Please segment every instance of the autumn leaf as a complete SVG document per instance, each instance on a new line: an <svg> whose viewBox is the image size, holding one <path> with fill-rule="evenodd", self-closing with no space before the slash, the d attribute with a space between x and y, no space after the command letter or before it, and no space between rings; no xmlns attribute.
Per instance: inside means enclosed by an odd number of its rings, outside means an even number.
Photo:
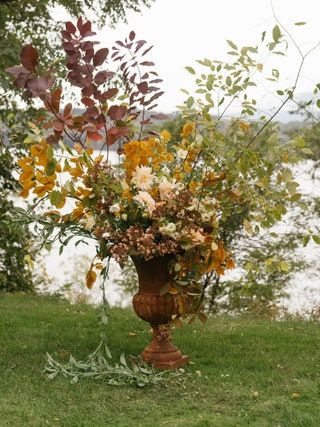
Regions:
<svg viewBox="0 0 320 427"><path fill-rule="evenodd" d="M100 48L95 54L93 58L93 65L96 66L102 65L105 60L107 57L109 51L108 48Z"/></svg>
<svg viewBox="0 0 320 427"><path fill-rule="evenodd" d="M91 269L87 272L86 277L86 285L88 289L91 289L96 280L97 276L96 272Z"/></svg>
<svg viewBox="0 0 320 427"><path fill-rule="evenodd" d="M22 50L20 55L21 63L25 69L26 68L29 71L33 71L38 63L38 53L36 49L31 45L30 44L25 46L24 46Z"/></svg>

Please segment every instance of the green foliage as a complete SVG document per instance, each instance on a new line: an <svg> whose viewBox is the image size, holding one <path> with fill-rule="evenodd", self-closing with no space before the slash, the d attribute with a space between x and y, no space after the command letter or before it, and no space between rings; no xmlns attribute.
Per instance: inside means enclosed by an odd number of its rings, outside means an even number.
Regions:
<svg viewBox="0 0 320 427"><path fill-rule="evenodd" d="M0 291L7 291L11 292L18 291L30 291L34 289L32 278L31 260L34 255L34 251L32 247L33 236L30 230L20 222L18 222L19 216L16 212L12 198L16 193L19 187L18 183L12 174L16 157L21 153L20 149L12 150L5 142L6 133L4 129L0 135L0 205ZM18 136L20 130L13 125L12 120L12 115L5 124L12 127L7 129L8 135L14 141Z"/></svg>
<svg viewBox="0 0 320 427"><path fill-rule="evenodd" d="M95 351L89 355L85 361L78 361L71 355L68 363L63 364L54 359L51 355L47 354L47 363L45 370L49 379L54 379L59 375L71 379L71 383L75 384L79 379L90 378L97 380L101 380L109 385L118 386L134 386L140 388L150 385L158 384L164 381L168 376L163 372L157 372L141 360L132 360L128 361L124 354L121 354L119 362L112 364L112 356L104 338Z"/></svg>

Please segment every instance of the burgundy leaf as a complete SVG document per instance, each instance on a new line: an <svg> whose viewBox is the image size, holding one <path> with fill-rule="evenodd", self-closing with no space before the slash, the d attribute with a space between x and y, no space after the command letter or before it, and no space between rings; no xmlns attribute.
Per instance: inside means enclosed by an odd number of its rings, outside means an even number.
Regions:
<svg viewBox="0 0 320 427"><path fill-rule="evenodd" d="M120 61L126 56L124 55L120 56L119 56L115 58L114 57L114 61L119 61L120 59Z"/></svg>
<svg viewBox="0 0 320 427"><path fill-rule="evenodd" d="M146 94L148 91L148 84L145 80L144 82L142 82L138 84L137 85L137 86L139 90L142 94Z"/></svg>
<svg viewBox="0 0 320 427"><path fill-rule="evenodd" d="M85 57L84 55L83 59L86 63L90 63L92 59L94 56L94 50L92 49L87 49L86 52Z"/></svg>
<svg viewBox="0 0 320 427"><path fill-rule="evenodd" d="M154 84L163 82L163 80L161 79L155 79L153 80L152 80L149 82Z"/></svg>
<svg viewBox="0 0 320 427"><path fill-rule="evenodd" d="M147 108L147 110L151 110L158 106L158 104L155 104Z"/></svg>
<svg viewBox="0 0 320 427"><path fill-rule="evenodd" d="M111 119L117 121L122 120L125 116L127 111L127 107L123 106L118 106L114 105L110 107L107 114Z"/></svg>
<svg viewBox="0 0 320 427"><path fill-rule="evenodd" d="M95 83L98 85L105 83L106 81L114 76L114 73L109 71L99 71L94 78Z"/></svg>
<svg viewBox="0 0 320 427"><path fill-rule="evenodd" d="M106 58L108 54L109 50L106 48L101 48L103 49L99 49L95 54L93 58L93 65L96 66L102 65Z"/></svg>
<svg viewBox="0 0 320 427"><path fill-rule="evenodd" d="M54 130L58 131L60 132L64 130L64 123L62 121L55 119L57 120L53 120L51 124Z"/></svg>
<svg viewBox="0 0 320 427"><path fill-rule="evenodd" d="M104 101L105 101L112 98L118 93L118 89L116 88L110 88L105 92L100 95L99 100Z"/></svg>
<svg viewBox="0 0 320 427"><path fill-rule="evenodd" d="M88 21L84 24L83 25L80 30L80 34L83 38L86 34L86 33L91 32L91 23L92 22Z"/></svg>
<svg viewBox="0 0 320 427"><path fill-rule="evenodd" d="M162 91L159 92L153 95L150 99L150 101L152 101L156 99L157 99L165 93Z"/></svg>
<svg viewBox="0 0 320 427"><path fill-rule="evenodd" d="M145 62L141 62L140 65L147 66L154 66L155 64L153 62L149 61L143 61Z"/></svg>
<svg viewBox="0 0 320 427"><path fill-rule="evenodd" d="M54 111L59 112L60 106L61 96L62 92L62 88L60 87L59 87L51 93L51 105L54 110Z"/></svg>
<svg viewBox="0 0 320 427"><path fill-rule="evenodd" d="M131 41L134 40L135 36L136 35L134 31L131 31L129 35L129 38Z"/></svg>
<svg viewBox="0 0 320 427"><path fill-rule="evenodd" d="M46 141L49 145L53 145L58 143L59 142L61 133L60 132L59 136L57 135L53 135L53 134L48 136L46 139Z"/></svg>
<svg viewBox="0 0 320 427"><path fill-rule="evenodd" d="M137 42L136 45L135 53L137 53L140 48L147 42L143 40L141 40Z"/></svg>
<svg viewBox="0 0 320 427"><path fill-rule="evenodd" d="M126 126L122 126L124 127L113 127L108 130L108 144L111 145L115 143L119 138L124 137L130 134L130 129Z"/></svg>
<svg viewBox="0 0 320 427"><path fill-rule="evenodd" d="M66 40L68 41L72 40L72 38L71 34L67 31L63 30L61 33L62 37Z"/></svg>
<svg viewBox="0 0 320 427"><path fill-rule="evenodd" d="M99 132L95 131L97 132L94 132L88 131L87 134L88 139L92 140L93 141L99 141L104 138L102 136Z"/></svg>
<svg viewBox="0 0 320 427"><path fill-rule="evenodd" d="M73 107L71 103L69 103L64 107L63 116L65 119L69 117L72 111L72 109Z"/></svg>
<svg viewBox="0 0 320 427"><path fill-rule="evenodd" d="M123 71L127 64L127 62L125 62L121 64L120 69L122 71Z"/></svg>
<svg viewBox="0 0 320 427"><path fill-rule="evenodd" d="M93 106L92 106L88 108L87 109L85 113L87 116L92 117L97 117L99 115L99 111L97 107Z"/></svg>
<svg viewBox="0 0 320 427"><path fill-rule="evenodd" d="M123 42L118 40L117 42L116 40L116 44L120 45L121 47L125 47L124 43Z"/></svg>
<svg viewBox="0 0 320 427"><path fill-rule="evenodd" d="M147 124L150 123L151 119L150 118L140 121L140 125L142 125L142 126Z"/></svg>
<svg viewBox="0 0 320 427"><path fill-rule="evenodd" d="M76 32L76 28L72 22L70 21L69 21L65 23L66 31L70 33L75 34Z"/></svg>
<svg viewBox="0 0 320 427"><path fill-rule="evenodd" d="M65 42L63 42L62 45L63 48L67 54L75 54L73 53L77 52L77 48L69 41Z"/></svg>
<svg viewBox="0 0 320 427"><path fill-rule="evenodd" d="M158 91L161 89L159 87L153 86L149 86L148 92L150 92L148 93Z"/></svg>
<svg viewBox="0 0 320 427"><path fill-rule="evenodd" d="M153 47L152 45L151 47L150 47L143 52L141 56L143 56L147 54Z"/></svg>
<svg viewBox="0 0 320 427"><path fill-rule="evenodd" d="M30 73L27 69L22 66L15 66L13 67L9 67L5 69L5 71L11 74L16 78L20 76L19 75L23 74L30 75Z"/></svg>
<svg viewBox="0 0 320 427"><path fill-rule="evenodd" d="M32 78L27 81L27 87L30 91L31 92L33 97L38 97L44 93L47 89L53 85L54 81L53 79L50 79L46 77L42 77L38 78L34 77L36 78Z"/></svg>
<svg viewBox="0 0 320 427"><path fill-rule="evenodd" d="M135 79L137 74L135 73L129 78L131 79L129 79L131 83L134 83Z"/></svg>
<svg viewBox="0 0 320 427"><path fill-rule="evenodd" d="M83 21L82 17L79 17L77 21L77 27L80 32L81 32L81 30L83 26Z"/></svg>
<svg viewBox="0 0 320 427"><path fill-rule="evenodd" d="M95 92L96 90L96 86L93 84L90 85L85 87L84 87L81 92L84 97L88 97L92 96Z"/></svg>
<svg viewBox="0 0 320 427"><path fill-rule="evenodd" d="M140 78L143 80L148 78L150 76L148 75L150 74L146 73Z"/></svg>
<svg viewBox="0 0 320 427"><path fill-rule="evenodd" d="M106 119L103 113L100 113L96 119L96 126L100 128L102 128L106 122Z"/></svg>
<svg viewBox="0 0 320 427"><path fill-rule="evenodd" d="M94 106L95 104L94 100L91 100L93 99L87 97L83 97L81 100L81 101L85 106L90 107Z"/></svg>
<svg viewBox="0 0 320 427"><path fill-rule="evenodd" d="M86 86L86 83L84 78L79 72L75 71L70 71L67 75L68 78L71 84L78 87L82 87Z"/></svg>
<svg viewBox="0 0 320 427"><path fill-rule="evenodd" d="M25 68L30 71L34 71L35 68L38 63L38 53L36 49L31 45L30 44L25 46L24 46L20 54L21 63L24 67Z"/></svg>

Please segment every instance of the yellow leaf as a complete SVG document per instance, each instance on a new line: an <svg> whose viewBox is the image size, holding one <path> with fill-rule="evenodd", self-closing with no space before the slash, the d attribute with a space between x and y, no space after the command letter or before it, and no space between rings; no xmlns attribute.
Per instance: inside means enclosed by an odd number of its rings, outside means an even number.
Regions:
<svg viewBox="0 0 320 427"><path fill-rule="evenodd" d="M240 129L244 132L246 132L250 129L250 125L251 124L247 123L240 121L239 125Z"/></svg>
<svg viewBox="0 0 320 427"><path fill-rule="evenodd" d="M183 127L183 129L181 135L183 137L188 137L195 129L195 124L193 123L186 123Z"/></svg>
<svg viewBox="0 0 320 427"><path fill-rule="evenodd" d="M34 193L40 198L44 196L46 194L47 190L45 186L38 186L40 187L36 187L33 191L33 193Z"/></svg>
<svg viewBox="0 0 320 427"><path fill-rule="evenodd" d="M165 130L164 130L160 133L161 139L162 137L165 141L169 141L171 137L171 135L169 131Z"/></svg>
<svg viewBox="0 0 320 427"><path fill-rule="evenodd" d="M96 272L95 272L91 269L87 272L86 277L86 285L88 289L90 289L92 288L94 283L96 280L97 276Z"/></svg>
<svg viewBox="0 0 320 427"><path fill-rule="evenodd" d="M98 164L99 163L103 160L104 156L105 155L101 155L97 156L94 160L94 164Z"/></svg>

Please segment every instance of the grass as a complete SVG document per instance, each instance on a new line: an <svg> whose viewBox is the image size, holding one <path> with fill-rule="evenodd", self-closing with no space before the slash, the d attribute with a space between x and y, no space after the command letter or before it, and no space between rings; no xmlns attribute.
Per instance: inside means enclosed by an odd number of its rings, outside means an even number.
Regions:
<svg viewBox="0 0 320 427"><path fill-rule="evenodd" d="M87 356L98 345L97 313L93 308L85 305L71 306L66 302L55 298L0 294L0 426L134 426L258 426L302 426L311 427L320 425L320 332L318 323L295 320L280 322L243 318L218 317L210 319L205 326L191 324L175 332L175 342L192 358L193 364L188 367L182 382L172 378L165 384L142 389L113 387L93 380L81 380L75 385L62 378L51 381L46 379L43 372L46 351L63 360L68 358L69 352L78 358ZM117 358L123 350L127 354L138 355L150 338L147 325L136 317L130 310L111 309L112 319L108 327L109 346Z"/></svg>

